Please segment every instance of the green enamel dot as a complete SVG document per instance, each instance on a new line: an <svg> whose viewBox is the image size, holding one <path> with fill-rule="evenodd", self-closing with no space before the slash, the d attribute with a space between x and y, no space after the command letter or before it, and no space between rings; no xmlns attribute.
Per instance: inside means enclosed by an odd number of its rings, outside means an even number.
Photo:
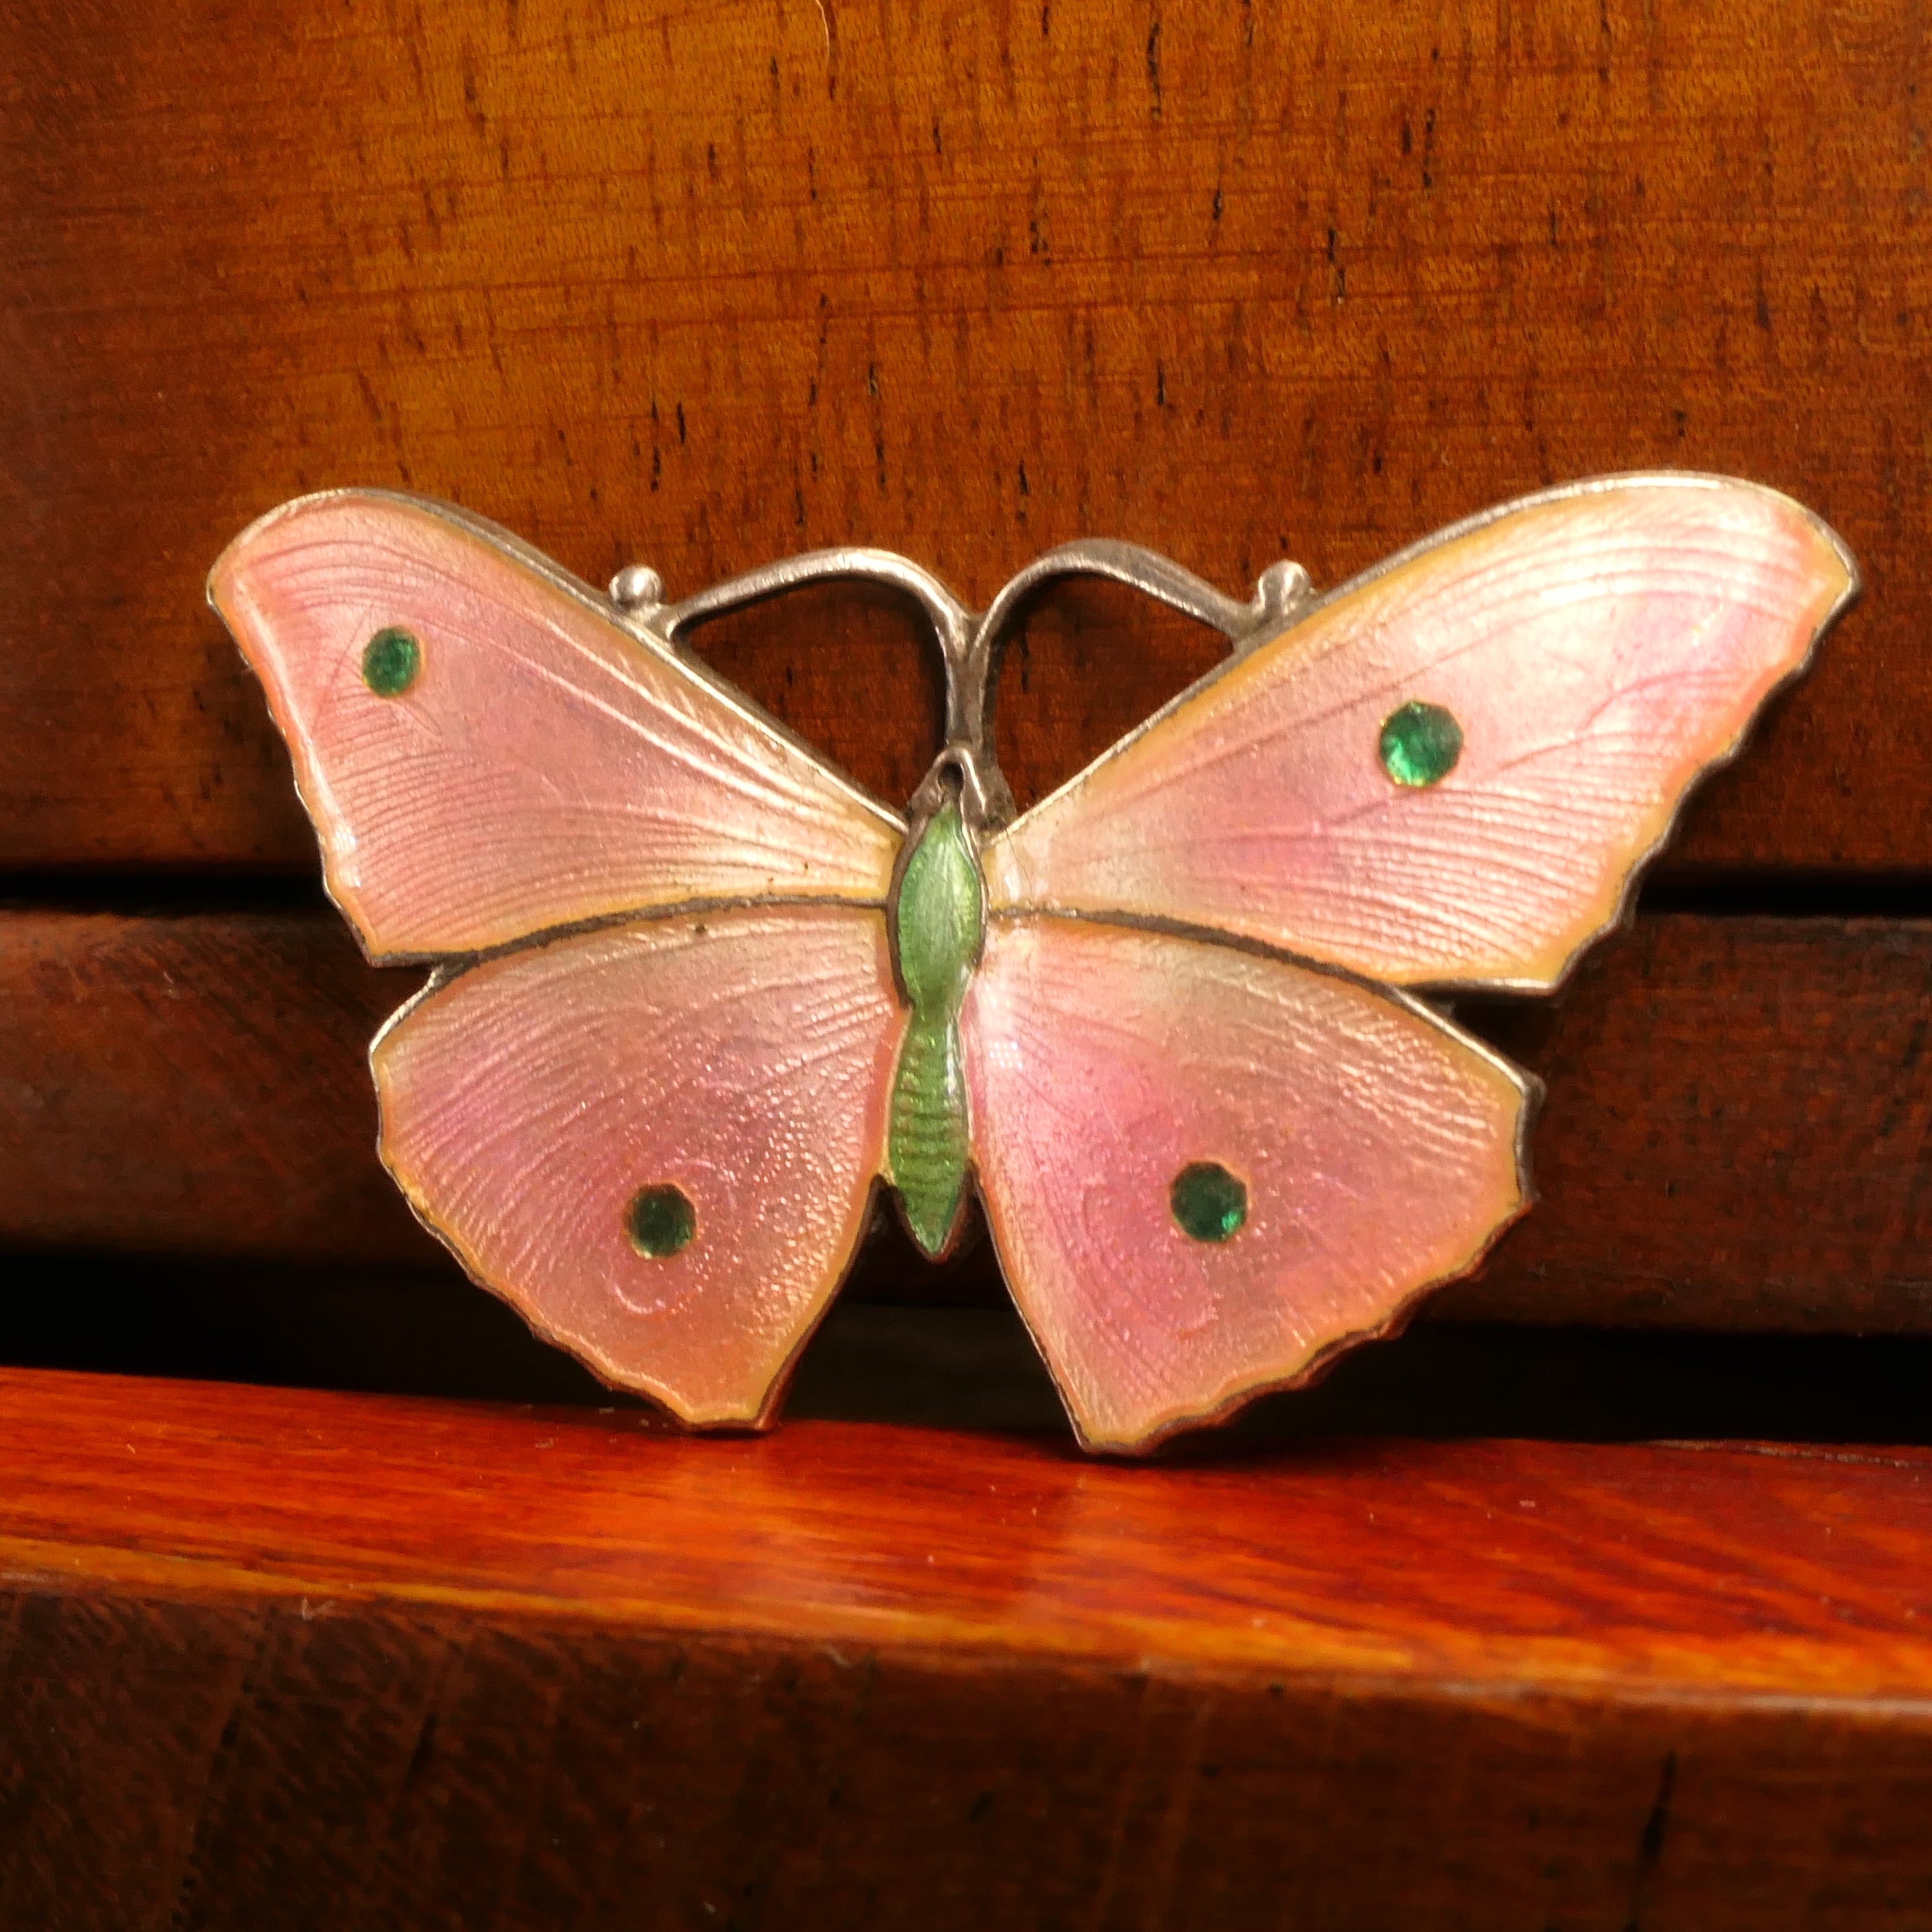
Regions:
<svg viewBox="0 0 1932 1932"><path fill-rule="evenodd" d="M1382 726L1378 747L1382 764L1391 780L1404 787L1424 788L1438 783L1456 764L1464 742L1462 731L1451 712L1439 706L1412 700L1390 715Z"/></svg>
<svg viewBox="0 0 1932 1932"><path fill-rule="evenodd" d="M632 1246L641 1254L650 1258L664 1258L676 1255L693 1240L697 1229L697 1214L689 1198L676 1186L664 1184L642 1189L632 1200L625 1215L625 1226Z"/></svg>
<svg viewBox="0 0 1932 1932"><path fill-rule="evenodd" d="M1248 1198L1245 1184L1222 1165L1210 1162L1190 1163L1175 1176L1169 1194L1173 1220L1190 1238L1202 1243L1221 1244L1234 1238L1247 1219Z"/></svg>
<svg viewBox="0 0 1932 1932"><path fill-rule="evenodd" d="M365 684L376 694L386 698L398 696L407 691L419 676L422 656L421 644L410 632L392 626L378 631L365 646L362 660L362 674Z"/></svg>

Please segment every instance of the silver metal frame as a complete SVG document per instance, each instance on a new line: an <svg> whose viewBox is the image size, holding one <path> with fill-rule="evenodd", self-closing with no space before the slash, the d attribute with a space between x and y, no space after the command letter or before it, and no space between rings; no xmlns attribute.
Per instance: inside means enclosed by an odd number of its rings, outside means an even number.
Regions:
<svg viewBox="0 0 1932 1932"><path fill-rule="evenodd" d="M956 784L970 827L976 836L999 830L1016 816L1012 793L998 767L993 736L994 699L1000 658L1015 621L1029 599L1046 584L1076 576L1100 578L1126 585L1223 634L1237 657L1299 616L1315 599L1308 573L1297 563L1279 562L1263 572L1252 599L1243 604L1160 554L1124 542L1092 538L1065 544L1044 554L1006 581L983 613L974 613L935 575L896 553L860 546L806 552L733 578L674 604L663 603L658 574L644 566L629 566L612 580L610 599L629 625L674 644L705 622L812 584L844 579L877 582L911 597L928 620L945 674L945 742L908 808L914 819L930 814Z"/></svg>

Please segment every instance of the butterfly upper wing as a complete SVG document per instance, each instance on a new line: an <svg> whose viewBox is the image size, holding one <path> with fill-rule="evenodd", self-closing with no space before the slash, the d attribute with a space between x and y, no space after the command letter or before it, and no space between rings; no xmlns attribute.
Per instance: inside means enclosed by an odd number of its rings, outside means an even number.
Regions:
<svg viewBox="0 0 1932 1932"><path fill-rule="evenodd" d="M481 1281L613 1382L649 1393L692 1422L753 1424L769 1416L788 1367L833 1294L862 1233L884 1150L890 1078L905 1020L894 989L884 917L877 909L827 905L744 909L608 926L488 959L433 986L386 1028L373 1049L385 1160L416 1210ZM686 1245L656 1256L640 1249L630 1215L640 1193L675 1188L695 1222Z"/></svg>
<svg viewBox="0 0 1932 1932"><path fill-rule="evenodd" d="M668 646L620 626L603 600L502 531L446 506L389 493L341 490L301 500L263 518L230 545L212 573L209 595L262 680L320 838L328 885L374 958L482 951L550 928L642 908L766 896L884 900L904 825ZM364 677L364 655L379 633L397 630L415 640L417 654L406 688L384 695Z"/></svg>
<svg viewBox="0 0 1932 1932"><path fill-rule="evenodd" d="M1856 590L1854 567L1828 528L1774 492L1716 479L1670 476L1618 478L1513 505L1407 551L1209 678L988 843L984 855L990 908L1134 916L1215 929L1348 966L1384 982L1547 988L1618 914L1632 871L1662 840L1684 790L1706 766L1730 754L1766 696L1802 664L1817 634ZM1384 724L1412 702L1448 711L1462 736L1460 757L1446 776L1419 788L1395 783L1379 755Z"/></svg>
<svg viewBox="0 0 1932 1932"><path fill-rule="evenodd" d="M1352 978L1172 934L1046 916L994 921L962 1016L974 1156L992 1232L1008 1281L1083 1438L1091 1447L1142 1449L1177 1429L1218 1418L1256 1392L1304 1377L1340 1344L1388 1330L1424 1288L1467 1271L1527 1201L1520 1152L1532 1083L1426 1007ZM1177 1219L1172 1190L1185 1169L1220 1166L1246 1188L1246 1222L1220 1243L1191 1240Z"/></svg>

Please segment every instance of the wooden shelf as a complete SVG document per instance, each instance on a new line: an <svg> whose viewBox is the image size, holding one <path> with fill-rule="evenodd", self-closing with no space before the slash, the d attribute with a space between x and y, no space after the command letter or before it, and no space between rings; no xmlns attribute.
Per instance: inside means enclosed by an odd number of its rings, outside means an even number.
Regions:
<svg viewBox="0 0 1932 1932"><path fill-rule="evenodd" d="M633 1411L549 1411L13 1371L1 1375L0 1920L15 1924L986 1924L1830 1927L1924 1924L1932 1910L1924 1808L1932 1796L1932 1451L1363 1440L1213 1448L1144 1467L1084 1461L1061 1439L804 1422L762 1438L690 1438Z"/></svg>

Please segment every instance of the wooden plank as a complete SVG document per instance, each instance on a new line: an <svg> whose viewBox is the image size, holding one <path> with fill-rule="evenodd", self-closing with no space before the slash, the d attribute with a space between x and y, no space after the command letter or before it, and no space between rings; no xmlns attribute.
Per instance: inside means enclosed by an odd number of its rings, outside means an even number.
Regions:
<svg viewBox="0 0 1932 1932"><path fill-rule="evenodd" d="M0 1084L8 1102L0 1111L0 1238L12 1243L208 1252L314 1253L346 1261L432 1260L440 1251L415 1221L375 1160L375 1105L365 1055L375 1025L422 976L374 971L331 912L154 918L20 914L0 918Z"/></svg>
<svg viewBox="0 0 1932 1932"><path fill-rule="evenodd" d="M1931 1454L1363 1442L1227 1454L1146 1469L1096 1465L1028 1438L808 1423L761 1441L685 1438L642 1418L0 1372L0 1917L40 1925L639 1923L979 1927L1505 1926L1867 1928L1923 1925L1932 1911L1923 1808L1932 1793Z"/></svg>
<svg viewBox="0 0 1932 1932"><path fill-rule="evenodd" d="M1921 1070L1932 988L1932 926L1922 922L1669 916L1640 919L1635 932L1598 950L1560 1001L1470 1010L1471 1022L1548 1082L1548 1098L1532 1144L1541 1204L1509 1237L1487 1276L1445 1292L1436 1312L1460 1318L1866 1330L1932 1328L1932 1274L1925 1264L1932 1203L1925 1155L1932 1106Z"/></svg>
<svg viewBox="0 0 1932 1932"><path fill-rule="evenodd" d="M241 0L108 0L21 14L0 93L6 356L0 376L0 504L13 549L0 588L0 864L309 867L312 851L257 696L200 599L208 562L245 520L302 489L358 480L457 496L596 578L643 557L680 591L800 548L857 539L905 550L979 598L1047 544L1088 531L1152 542L1230 588L1288 551L1330 583L1445 520L1553 478L1660 463L1741 472L1793 490L1834 521L1866 564L1870 593L1748 764L1699 804L1682 850L1686 866L1923 868L1932 856L1932 766L1921 754L1932 581L1921 560L1932 488L1932 256L1923 239L1928 44L1912 14L1874 0L1774 9L1688 0L1562 0L1528 14L1456 1L1400 17L1330 0L1268 10L996 4L966 13L807 6L545 17L488 3L298 10L269 31ZM797 726L891 795L920 769L931 707L896 620L824 604L747 621L724 658ZM1004 746L1023 796L1096 749L1196 668L1202 640L1083 592L1040 622L1007 698Z"/></svg>
<svg viewBox="0 0 1932 1932"><path fill-rule="evenodd" d="M1431 1312L1450 1318L1872 1332L1932 1331L1932 1198L1923 1154L1932 1106L1918 1072L1932 986L1932 926L1920 922L1652 915L1596 953L1560 1001L1481 1009L1477 1023L1550 1083L1532 1145L1540 1204L1507 1239L1484 1278L1444 1292ZM23 912L0 924L0 1245L439 1267L442 1254L406 1211L374 1159L375 1107L364 1066L368 1038L417 977L368 968L332 914L293 912L160 917ZM970 1251L944 1274L926 1270L887 1215L864 1256L852 1290L870 1296L1003 1300L988 1250Z"/></svg>

